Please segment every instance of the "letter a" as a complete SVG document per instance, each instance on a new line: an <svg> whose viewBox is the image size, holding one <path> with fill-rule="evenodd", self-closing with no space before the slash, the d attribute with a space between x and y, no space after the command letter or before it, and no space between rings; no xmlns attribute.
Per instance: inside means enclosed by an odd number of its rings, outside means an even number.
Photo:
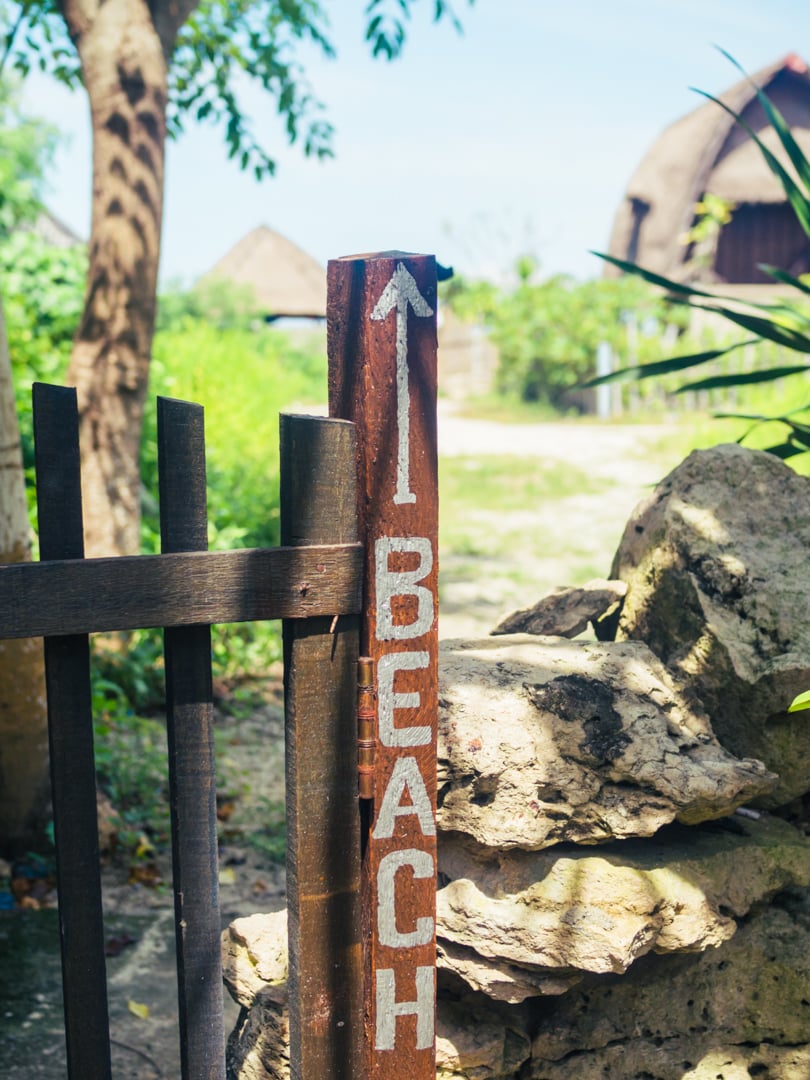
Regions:
<svg viewBox="0 0 810 1080"><path fill-rule="evenodd" d="M401 757L396 761L386 788L373 833L373 839L391 838L394 832L395 820L398 816L417 815L423 835L434 836L436 831L430 800L415 757ZM403 805L400 801L407 787L413 803Z"/></svg>

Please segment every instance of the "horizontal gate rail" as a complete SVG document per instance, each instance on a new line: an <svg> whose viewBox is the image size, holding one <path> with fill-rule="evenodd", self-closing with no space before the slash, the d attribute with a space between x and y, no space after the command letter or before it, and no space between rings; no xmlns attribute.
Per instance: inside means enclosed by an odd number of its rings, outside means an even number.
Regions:
<svg viewBox="0 0 810 1080"><path fill-rule="evenodd" d="M360 611L363 550L359 543L295 548L245 549L221 552L195 551L162 555L60 560L0 565L0 639L81 634L159 627L355 614Z"/></svg>

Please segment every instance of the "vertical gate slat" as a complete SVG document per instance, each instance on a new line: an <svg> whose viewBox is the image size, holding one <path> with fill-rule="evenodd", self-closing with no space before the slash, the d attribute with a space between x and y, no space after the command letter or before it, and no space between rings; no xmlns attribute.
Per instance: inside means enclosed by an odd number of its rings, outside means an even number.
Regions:
<svg viewBox="0 0 810 1080"><path fill-rule="evenodd" d="M110 1080L111 1068L98 839L88 636L78 635L44 639L48 711L51 780L57 854L58 891L68 1069L69 1080ZM40 552L42 560L80 558L84 555L76 391L70 388L34 384L33 402Z"/></svg>
<svg viewBox="0 0 810 1080"><path fill-rule="evenodd" d="M289 927L290 1076L294 1080L355 1080L361 1076L363 1040L362 959L360 916L360 824L358 803L356 713L358 634L358 617L342 616L338 621L327 618L284 621L287 808L287 896ZM281 415L281 521L283 545L354 542L357 538L354 425L344 421Z"/></svg>
<svg viewBox="0 0 810 1080"><path fill-rule="evenodd" d="M164 630L171 817L182 1078L186 1080L223 1080L225 1073L216 819L210 627L192 626ZM161 547L164 553L207 549L207 514L203 408L197 405L164 398L158 398L158 453Z"/></svg>

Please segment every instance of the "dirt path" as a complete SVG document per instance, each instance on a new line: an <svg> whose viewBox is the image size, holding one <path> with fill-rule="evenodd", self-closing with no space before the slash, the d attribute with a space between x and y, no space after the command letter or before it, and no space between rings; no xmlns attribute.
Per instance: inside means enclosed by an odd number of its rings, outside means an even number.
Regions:
<svg viewBox="0 0 810 1080"><path fill-rule="evenodd" d="M550 499L509 510L482 505L458 507L445 498L439 511L445 520L463 515L470 530L482 539L472 554L445 548L441 553L440 637L473 637L487 634L503 614L516 608L528 606L557 586L583 583L590 578L607 575L626 521L635 504L676 464L680 455L674 444L677 429L671 425L610 425L591 422L512 424L459 417L450 405L441 403L439 426L439 453L442 458L461 457L472 459L505 457L537 462L538 468L558 464L562 477L576 470L590 482Z"/></svg>

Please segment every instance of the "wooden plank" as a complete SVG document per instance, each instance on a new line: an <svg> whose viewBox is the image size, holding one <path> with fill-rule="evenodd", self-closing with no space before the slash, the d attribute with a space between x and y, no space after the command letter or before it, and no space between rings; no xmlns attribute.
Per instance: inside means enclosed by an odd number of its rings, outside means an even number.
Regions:
<svg viewBox="0 0 810 1080"><path fill-rule="evenodd" d="M355 713L358 624L357 615L284 622L287 808L287 894L289 929L290 1073L292 1080L358 1080L361 1071L363 986L360 914L360 832L357 791L357 739ZM281 540L288 545L356 540L356 492L353 424L310 417L281 416Z"/></svg>
<svg viewBox="0 0 810 1080"><path fill-rule="evenodd" d="M363 1076L370 1080L433 1080L435 1073L436 752L438 661L437 608L438 563L437 554L438 502L436 436L436 274L434 258L389 252L329 262L327 299L330 414L356 421L358 442L359 510L366 560L361 650L376 663L378 690L373 814L364 835L364 909L370 924L366 962L367 1051Z"/></svg>
<svg viewBox="0 0 810 1080"><path fill-rule="evenodd" d="M48 707L50 764L57 861L58 893L68 1077L72 1080L110 1080L111 1066L97 820L88 638L84 635L44 639ZM33 408L40 550L45 559L82 559L83 539L76 390L36 384L33 390Z"/></svg>
<svg viewBox="0 0 810 1080"><path fill-rule="evenodd" d="M310 548L251 549L0 565L0 638L89 633L151 627L307 617L360 611L363 551L360 545L323 545Z"/></svg>
<svg viewBox="0 0 810 1080"><path fill-rule="evenodd" d="M225 1080L225 1057L218 887L218 859L210 629L209 625L166 628L164 638L174 901L182 1080ZM207 549L207 506L203 407L159 397L157 415L161 550L169 553Z"/></svg>

